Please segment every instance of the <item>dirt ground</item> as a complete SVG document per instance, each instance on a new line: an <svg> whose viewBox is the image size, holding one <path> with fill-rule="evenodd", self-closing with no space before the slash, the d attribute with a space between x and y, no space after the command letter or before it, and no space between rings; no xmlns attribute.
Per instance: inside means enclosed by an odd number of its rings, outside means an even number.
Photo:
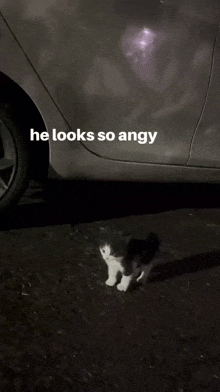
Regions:
<svg viewBox="0 0 220 392"><path fill-rule="evenodd" d="M58 202L53 209L42 198L36 187L30 195L23 199L16 212L0 230L0 279L1 315L0 392L103 392L127 391L136 392L220 392L220 209L197 204L190 208L185 201L176 206L176 193L169 189L170 203L157 212L152 201L162 196L155 187L150 208L146 207L146 193L140 212L128 207L121 213L125 200L136 205L133 194L125 192L121 203L116 199L116 205L110 205L103 196L103 213L110 210L110 216L100 213L100 200L94 208L94 200L100 199L100 193L93 197L84 194L83 208L79 209L79 203L69 203L68 211L65 215ZM116 287L107 287L104 282L107 278L106 267L99 254L97 243L100 227L129 232L136 238L145 238L149 231L156 233L162 242L157 264L145 286L132 289L127 292L119 292ZM136 199L141 194L137 190ZM68 219L69 215L78 219Z"/></svg>

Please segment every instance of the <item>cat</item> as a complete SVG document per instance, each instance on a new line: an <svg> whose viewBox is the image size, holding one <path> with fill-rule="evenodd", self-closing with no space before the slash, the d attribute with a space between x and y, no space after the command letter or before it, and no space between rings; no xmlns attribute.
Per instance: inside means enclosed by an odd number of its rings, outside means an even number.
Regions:
<svg viewBox="0 0 220 392"><path fill-rule="evenodd" d="M117 289L121 291L127 291L132 281L136 278L137 282L145 283L154 264L154 257L159 247L160 243L156 234L150 233L145 240L135 239L117 234L107 235L108 239L101 239L99 249L103 259L106 263L108 267L108 278L105 283L107 286L113 286L116 284L119 272L122 275L121 280L117 285Z"/></svg>

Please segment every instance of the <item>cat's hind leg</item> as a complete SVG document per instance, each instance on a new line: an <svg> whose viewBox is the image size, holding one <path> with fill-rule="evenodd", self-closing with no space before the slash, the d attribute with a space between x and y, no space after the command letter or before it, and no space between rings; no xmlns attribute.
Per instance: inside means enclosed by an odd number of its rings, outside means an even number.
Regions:
<svg viewBox="0 0 220 392"><path fill-rule="evenodd" d="M143 266L142 269L140 276L137 278L137 282L146 283L147 280L149 276L150 272L154 265L152 264L154 263L149 263L151 264L145 265Z"/></svg>
<svg viewBox="0 0 220 392"><path fill-rule="evenodd" d="M139 281L143 278L144 274L144 272L142 269L140 276L138 276L137 281Z"/></svg>

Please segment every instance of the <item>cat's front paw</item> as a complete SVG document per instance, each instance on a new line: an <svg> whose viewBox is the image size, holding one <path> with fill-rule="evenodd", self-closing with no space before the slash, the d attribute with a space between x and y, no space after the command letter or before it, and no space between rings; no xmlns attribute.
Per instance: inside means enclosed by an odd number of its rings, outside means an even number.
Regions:
<svg viewBox="0 0 220 392"><path fill-rule="evenodd" d="M124 287L122 283L120 283L117 285L117 289L120 291L126 291L127 288Z"/></svg>
<svg viewBox="0 0 220 392"><path fill-rule="evenodd" d="M107 279L105 283L105 284L109 286L113 286L116 282L116 280Z"/></svg>

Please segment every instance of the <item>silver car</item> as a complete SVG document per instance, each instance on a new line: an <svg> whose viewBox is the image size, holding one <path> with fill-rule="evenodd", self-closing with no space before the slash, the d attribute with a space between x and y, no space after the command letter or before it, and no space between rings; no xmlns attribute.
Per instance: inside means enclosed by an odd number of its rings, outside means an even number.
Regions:
<svg viewBox="0 0 220 392"><path fill-rule="evenodd" d="M158 181L220 182L220 60L219 21L220 3L214 0L97 0L0 0L0 54L0 210L7 208L18 200L30 180L36 178L109 180Z"/></svg>

